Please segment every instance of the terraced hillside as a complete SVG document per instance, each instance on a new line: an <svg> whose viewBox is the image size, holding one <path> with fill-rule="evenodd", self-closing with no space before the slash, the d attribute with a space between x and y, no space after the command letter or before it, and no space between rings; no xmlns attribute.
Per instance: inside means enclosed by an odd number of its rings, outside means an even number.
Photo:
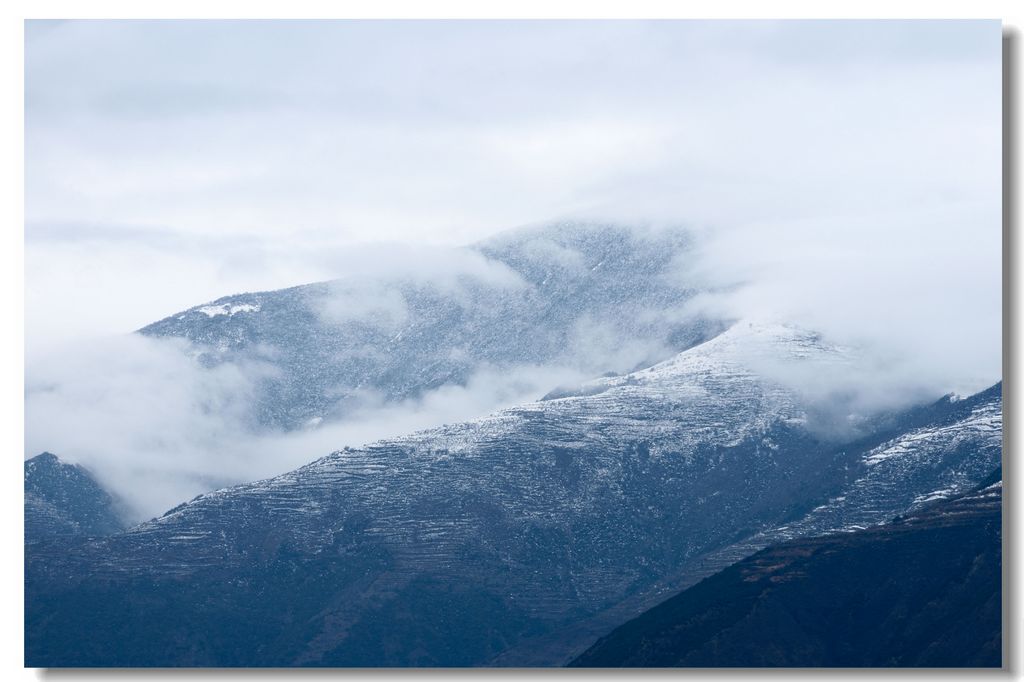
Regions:
<svg viewBox="0 0 1024 682"><path fill-rule="evenodd" d="M828 345L816 334L783 325L739 324L705 343L644 370L591 382L575 392L496 413L490 417L337 452L283 476L202 495L157 519L110 538L82 542L73 547L40 544L27 556L26 643L29 665L500 665L563 664L611 629L651 604L770 542L777 534L810 535L830 529L885 522L929 497L974 484L1000 463L1001 401L999 386L964 401L945 400L879 421L874 432L847 443L820 439L809 425L814 415L799 394L757 372L764 360L818 367L848 361L848 351ZM868 484L882 465L896 467L892 486ZM857 494L863 502L853 507L838 503Z"/></svg>

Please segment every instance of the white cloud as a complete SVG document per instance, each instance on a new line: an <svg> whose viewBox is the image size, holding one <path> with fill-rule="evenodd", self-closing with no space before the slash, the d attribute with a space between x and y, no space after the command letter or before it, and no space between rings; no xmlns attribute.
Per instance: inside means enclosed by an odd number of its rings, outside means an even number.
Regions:
<svg viewBox="0 0 1024 682"><path fill-rule="evenodd" d="M899 402L900 390L937 395L947 392L966 394L985 388L1001 378L1001 238L998 208L950 205L829 219L764 222L707 233L697 268L684 270L686 277L695 277L718 292L698 297L690 308L732 317L782 319L819 330L840 342L856 346L869 356L874 372L862 367L859 382L864 390L891 391L890 402Z"/></svg>
<svg viewBox="0 0 1024 682"><path fill-rule="evenodd" d="M139 520L159 514L184 500L211 489L283 473L346 446L359 446L381 438L398 436L433 426L475 418L504 407L539 398L556 385L577 383L587 376L577 369L555 366L480 367L464 385L445 385L418 398L388 404L367 391L344 419L306 430L284 433L256 428L249 410L260 378L274 372L270 365L225 363L208 370L189 357L183 342L129 335L97 339L55 352L30 353L27 364L25 456L51 451L67 461L87 465L105 485L119 495Z"/></svg>

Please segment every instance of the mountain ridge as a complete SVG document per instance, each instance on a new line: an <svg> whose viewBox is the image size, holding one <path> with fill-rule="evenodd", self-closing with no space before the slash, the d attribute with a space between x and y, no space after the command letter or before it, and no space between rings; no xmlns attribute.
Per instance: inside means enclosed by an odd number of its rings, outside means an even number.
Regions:
<svg viewBox="0 0 1024 682"><path fill-rule="evenodd" d="M719 572L614 629L569 664L574 667L752 667L779 666L850 667L877 666L951 667L1001 666L1001 481L984 480L974 491L933 503L886 524L849 532L788 541L767 548Z"/></svg>
<svg viewBox="0 0 1024 682"><path fill-rule="evenodd" d="M679 262L692 249L692 238L682 229L644 230L605 224L557 223L498 235L467 247L430 253L418 258L410 253L392 265L365 266L341 278L278 290L225 296L164 318L138 330L144 336L186 338L200 363L209 366L229 361L273 367L277 376L262 377L252 426L289 429L311 427L351 413L370 398L390 403L419 397L444 385L465 385L479 368L507 369L536 365L572 368L588 376L649 365L713 336L724 328L721 322L683 312L682 306L697 292L679 274Z"/></svg>
<svg viewBox="0 0 1024 682"><path fill-rule="evenodd" d="M788 519L871 470L864 460L876 442L852 450L818 440L806 428L807 412L794 392L761 376L744 364L759 349L799 363L843 361L847 350L825 344L819 335L788 326L739 324L701 345L631 375L599 379L601 393L529 403L480 419L333 453L283 476L209 493L125 534L68 548L38 547L26 564L32 608L26 615L30 660L51 664L194 665L547 665L564 663L592 634L624 620L618 606L657 596L673 585L756 550ZM966 428L972 448L947 448L935 441L924 454L886 459L908 469L906 489L866 488L871 501L868 515L879 523L907 510L915 497L962 478L964 484L987 474L1000 456L1001 442ZM78 625L78 612L105 613L133 644L113 651ZM950 408L944 402L924 411L936 425L963 419L982 403L999 403L999 393L974 396ZM810 533L848 518L841 507L833 517L817 517L799 532ZM184 646L176 653L152 648L168 637Z"/></svg>

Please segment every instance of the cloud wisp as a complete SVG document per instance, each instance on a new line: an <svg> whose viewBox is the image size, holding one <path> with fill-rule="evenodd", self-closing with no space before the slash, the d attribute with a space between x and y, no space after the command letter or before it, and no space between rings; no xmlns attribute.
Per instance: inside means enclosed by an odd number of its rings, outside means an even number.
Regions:
<svg viewBox="0 0 1024 682"><path fill-rule="evenodd" d="M261 430L253 422L250 410L260 378L274 371L270 366L223 363L214 368L203 367L177 340L131 335L99 339L76 346L73 352L44 353L29 360L26 390L26 454L51 450L66 460L87 466L126 503L139 520L156 515L189 498L215 488L283 473L338 449L482 416L502 408L538 398L556 385L577 383L588 376L574 367L524 365L502 369L482 366L462 385L445 385L414 399L388 403L372 392L363 392L344 418L313 428L289 432Z"/></svg>

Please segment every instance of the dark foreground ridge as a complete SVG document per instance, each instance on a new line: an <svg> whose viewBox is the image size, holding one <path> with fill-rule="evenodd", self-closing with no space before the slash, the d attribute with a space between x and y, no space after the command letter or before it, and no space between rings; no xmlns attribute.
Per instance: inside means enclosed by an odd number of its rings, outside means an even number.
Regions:
<svg viewBox="0 0 1024 682"><path fill-rule="evenodd" d="M613 631L572 662L572 667L865 667L888 666L951 667L1000 667L1001 659L1001 480L996 482L956 499L938 502L917 513L871 529L790 542L767 548L686 590Z"/></svg>

